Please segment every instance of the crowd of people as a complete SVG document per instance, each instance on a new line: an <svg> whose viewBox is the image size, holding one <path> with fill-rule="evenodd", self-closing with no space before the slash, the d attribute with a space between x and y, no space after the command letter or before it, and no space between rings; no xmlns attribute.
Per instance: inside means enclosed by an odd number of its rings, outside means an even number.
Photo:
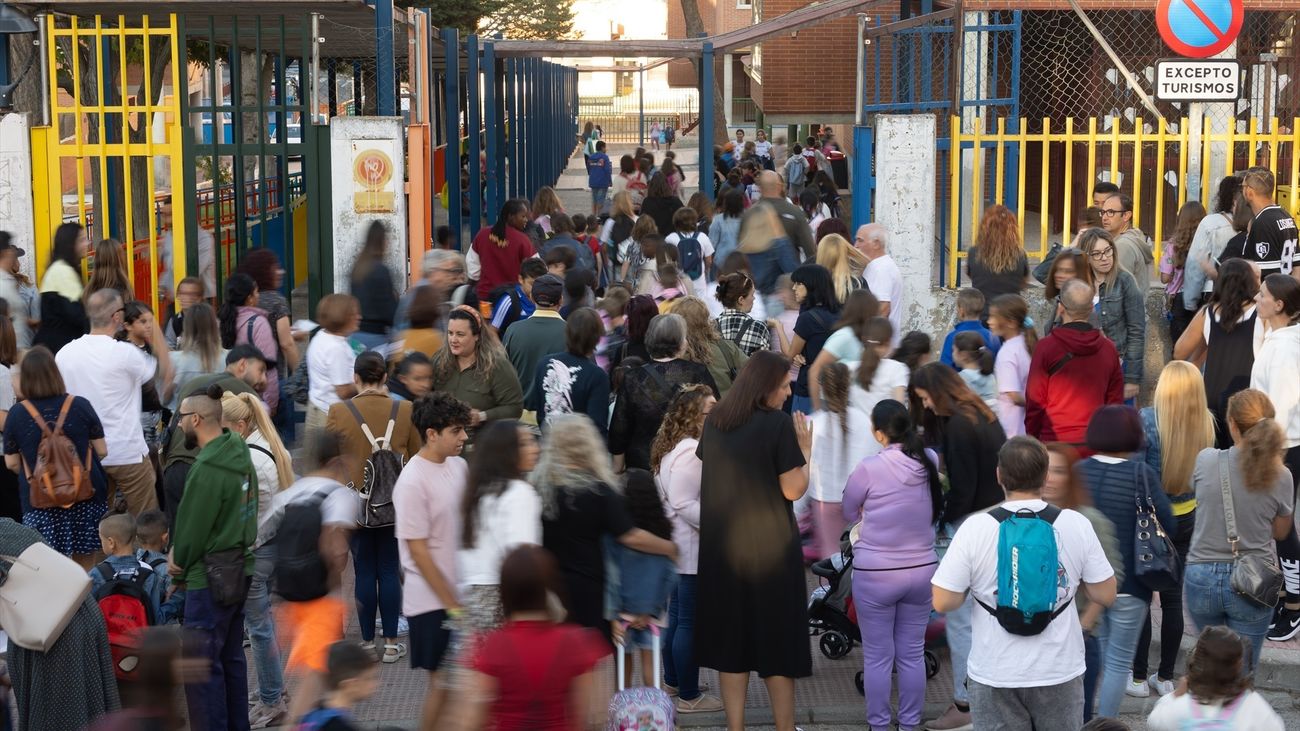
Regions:
<svg viewBox="0 0 1300 731"><path fill-rule="evenodd" d="M1300 458L1300 299L1293 219L1272 202L1274 176L1259 167L1221 181L1214 215L1189 202L1159 256L1132 223L1133 201L1112 184L1099 184L1075 239L1031 270L1012 211L996 204L984 212L950 333L906 331L913 309L885 227L872 222L851 232L822 178L828 138L794 146L782 166L761 131L712 195L681 200L681 169L648 153L623 156L616 182L598 134L586 148L595 215L569 214L549 187L532 201L510 200L464 252L435 247L419 260L420 279L403 294L387 262L388 230L372 224L346 288L317 302L313 329L294 331L275 253L247 251L212 299L199 279L182 279L165 314L135 299L120 243L99 242L86 278L87 233L74 223L60 227L38 288L19 275L22 251L0 238L0 397L7 471L0 478L0 553L7 558L42 543L81 567L90 588L66 608L71 621L51 649L8 647L19 730L179 719L178 710L141 687L172 687L166 659L180 654L191 729L246 729L284 723L348 730L351 707L373 694L379 665L403 662L428 676L421 728L571 729L603 723L610 653L639 657L643 684L663 686L678 714L725 711L728 729L743 729L750 673L764 680L777 729L794 730L796 680L812 675L806 564L845 556L862 643L866 720L872 729L1073 729L1118 715L1123 696L1159 694L1150 729L1208 715L1236 729L1283 727L1249 682L1264 643L1300 634L1300 546L1292 517ZM955 697L940 717L924 720L926 627L943 614ZM1159 273L1174 351L1151 394L1141 393L1150 340L1148 281ZM1176 677L1185 608L1200 636L1183 678ZM1161 612L1159 665L1148 667L1154 596ZM700 683L701 667L719 671L718 689Z"/></svg>

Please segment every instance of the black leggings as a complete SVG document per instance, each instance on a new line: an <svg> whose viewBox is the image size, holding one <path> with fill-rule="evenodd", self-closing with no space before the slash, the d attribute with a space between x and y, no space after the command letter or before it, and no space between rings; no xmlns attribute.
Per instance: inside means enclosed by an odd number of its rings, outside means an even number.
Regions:
<svg viewBox="0 0 1300 731"><path fill-rule="evenodd" d="M1285 602L1293 604L1300 603L1300 541L1293 523L1288 536L1275 542L1284 578ZM1284 461L1294 479L1300 480L1300 446L1287 449Z"/></svg>
<svg viewBox="0 0 1300 731"><path fill-rule="evenodd" d="M1175 590L1159 592L1162 616L1160 658L1158 671L1159 678L1172 681L1184 627L1182 591L1181 586ZM1145 682L1148 676L1148 662L1152 631L1152 626L1149 609L1139 640L1133 663L1133 679L1137 682ZM1182 565L1185 566L1195 525L1196 510L1177 517L1177 530L1172 539Z"/></svg>

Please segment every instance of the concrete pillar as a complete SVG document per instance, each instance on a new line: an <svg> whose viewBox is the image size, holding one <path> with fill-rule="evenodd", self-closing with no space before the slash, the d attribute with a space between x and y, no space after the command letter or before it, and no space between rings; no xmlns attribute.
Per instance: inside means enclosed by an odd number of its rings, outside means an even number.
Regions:
<svg viewBox="0 0 1300 731"><path fill-rule="evenodd" d="M26 114L14 113L0 117L0 221L13 238L12 244L28 251L30 255L20 258L21 269L33 281L37 281L34 268L35 255L34 222L32 181L32 164L28 118ZM38 242L41 247L51 247L52 241Z"/></svg>
<svg viewBox="0 0 1300 731"><path fill-rule="evenodd" d="M729 53L724 54L723 71L723 112L726 126L729 132L733 126L733 106L734 92L733 69L733 55Z"/></svg>
<svg viewBox="0 0 1300 731"><path fill-rule="evenodd" d="M929 329L931 314L937 308L933 290L938 283L935 190L937 153L935 144L936 124L934 115L881 115L876 118L876 135L874 157L876 167L875 220L889 231L889 252L901 270L904 284L904 330L921 329L931 332L944 331Z"/></svg>
<svg viewBox="0 0 1300 731"><path fill-rule="evenodd" d="M372 221L379 220L387 225L391 237L386 261L394 272L405 273L408 265L406 197L404 193L405 169L404 141L405 129L402 119L395 117L344 117L332 118L329 128L331 156L330 160L333 221L333 279L335 292L348 292L350 271L363 244L366 231ZM373 162L377 153L382 153L391 167ZM449 208L459 212L459 199L452 198ZM357 169L374 172L372 178L357 174ZM404 290L407 278L399 275L398 287Z"/></svg>

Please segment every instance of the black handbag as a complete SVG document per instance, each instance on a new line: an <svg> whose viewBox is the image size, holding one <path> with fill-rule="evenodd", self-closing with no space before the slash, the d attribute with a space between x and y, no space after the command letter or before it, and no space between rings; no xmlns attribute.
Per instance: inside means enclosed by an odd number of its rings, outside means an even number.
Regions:
<svg viewBox="0 0 1300 731"><path fill-rule="evenodd" d="M1136 516L1134 539L1134 564L1135 576L1142 585L1153 591L1175 591L1181 589L1182 571L1181 560L1171 540L1159 522L1150 492L1147 475L1141 464L1134 462L1141 477L1140 489L1135 492Z"/></svg>

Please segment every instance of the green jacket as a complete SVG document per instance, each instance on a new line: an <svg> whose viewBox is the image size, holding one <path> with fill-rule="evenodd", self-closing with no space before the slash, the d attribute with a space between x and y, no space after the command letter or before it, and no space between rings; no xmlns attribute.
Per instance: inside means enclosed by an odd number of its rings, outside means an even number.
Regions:
<svg viewBox="0 0 1300 731"><path fill-rule="evenodd" d="M200 376L187 381L177 393L177 404L197 393L203 393L211 383L219 383L225 391L236 393L256 393L246 382L225 371L216 374ZM163 468L165 469L178 462L193 464L198 453L198 449L187 449L184 444L185 440L183 431L175 425L179 417L179 407L173 416L163 453ZM275 377L273 373L268 377Z"/></svg>
<svg viewBox="0 0 1300 731"><path fill-rule="evenodd" d="M253 563L252 549L257 535L258 493L256 474L252 464L248 447L237 434L225 429L222 434L202 448L188 474L184 495L178 509L173 544L174 562L185 569L181 579L189 589L202 589L208 586L204 557L210 554L243 546L246 556L246 575L252 575Z"/></svg>

